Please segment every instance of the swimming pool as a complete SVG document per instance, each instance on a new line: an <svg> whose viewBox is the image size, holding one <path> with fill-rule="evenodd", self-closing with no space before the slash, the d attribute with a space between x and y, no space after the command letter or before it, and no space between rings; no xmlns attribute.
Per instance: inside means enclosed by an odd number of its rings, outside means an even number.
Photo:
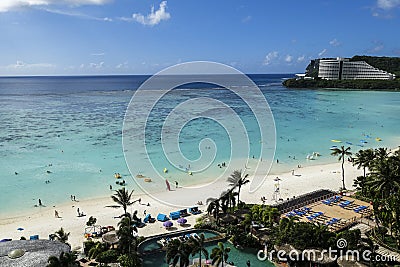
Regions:
<svg viewBox="0 0 400 267"><path fill-rule="evenodd" d="M159 240L163 237L164 238L171 238L180 236L188 234L196 233L197 235L204 234L204 235L206 239L216 237L220 235L219 233L213 231L196 229L193 229L189 230L176 232L169 234L152 237L144 241L140 244L139 245L138 249L140 253L147 252L151 252L151 251L160 249L160 245L156 242Z"/></svg>
<svg viewBox="0 0 400 267"><path fill-rule="evenodd" d="M258 250L254 249L239 249L235 248L232 244L226 241L222 241L225 247L230 247L231 249L229 255L228 262L233 262L237 267L247 266L246 263L249 260L251 264L251 267L272 267L275 265L268 261L262 261L258 260L257 255ZM160 247L157 243L161 236L156 238L152 238L141 243L138 248L140 252L149 252L153 250L157 250L157 252L150 253L143 256L143 267L167 267L169 266L166 261L165 252L158 250ZM191 230L183 232L171 234L163 237L174 237L189 233L204 234L206 238L217 237L219 234L216 232L205 230ZM213 248L217 245L218 241L212 241L207 243L205 247L210 255ZM196 255L193 257L191 257L191 263L194 258L198 258L200 256Z"/></svg>

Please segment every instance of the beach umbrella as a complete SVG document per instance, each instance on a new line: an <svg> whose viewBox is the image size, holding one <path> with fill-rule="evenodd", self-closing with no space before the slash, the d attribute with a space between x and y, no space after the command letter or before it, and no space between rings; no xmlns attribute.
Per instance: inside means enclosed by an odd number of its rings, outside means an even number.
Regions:
<svg viewBox="0 0 400 267"><path fill-rule="evenodd" d="M23 231L25 229L20 227L16 229L19 231Z"/></svg>
<svg viewBox="0 0 400 267"><path fill-rule="evenodd" d="M163 226L167 228L171 227L173 224L171 221L167 221L163 223Z"/></svg>
<svg viewBox="0 0 400 267"><path fill-rule="evenodd" d="M180 224L185 224L187 221L188 220L184 218L180 218L176 221Z"/></svg>

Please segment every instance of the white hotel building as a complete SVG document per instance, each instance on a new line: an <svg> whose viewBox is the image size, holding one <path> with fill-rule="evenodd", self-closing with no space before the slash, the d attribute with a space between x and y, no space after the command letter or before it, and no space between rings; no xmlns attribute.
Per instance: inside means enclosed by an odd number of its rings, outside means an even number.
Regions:
<svg viewBox="0 0 400 267"><path fill-rule="evenodd" d="M319 66L318 77L323 79L332 80L343 80L366 79L370 79L391 80L395 78L395 75L379 69L375 68L364 61L349 61L349 59L343 58L338 58L336 59L323 59L319 60Z"/></svg>

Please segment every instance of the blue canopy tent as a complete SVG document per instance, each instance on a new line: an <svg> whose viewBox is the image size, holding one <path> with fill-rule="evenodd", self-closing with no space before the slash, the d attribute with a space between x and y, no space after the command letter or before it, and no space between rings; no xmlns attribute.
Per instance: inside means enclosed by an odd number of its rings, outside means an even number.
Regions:
<svg viewBox="0 0 400 267"><path fill-rule="evenodd" d="M163 214L162 215L161 213L157 215L157 220L160 221L164 222L168 220L168 219L167 215Z"/></svg>
<svg viewBox="0 0 400 267"><path fill-rule="evenodd" d="M174 220L180 218L180 212L178 211L174 212L171 212L170 214L170 218Z"/></svg>

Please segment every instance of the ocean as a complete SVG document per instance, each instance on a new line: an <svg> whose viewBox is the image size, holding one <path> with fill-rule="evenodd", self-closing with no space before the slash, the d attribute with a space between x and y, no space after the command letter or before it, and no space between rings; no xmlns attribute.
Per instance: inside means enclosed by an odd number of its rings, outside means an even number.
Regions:
<svg viewBox="0 0 400 267"><path fill-rule="evenodd" d="M116 189L114 174L119 172L129 188L138 188L133 177L139 173L145 175L151 171L141 167L140 157L131 174L125 161L122 143L122 132L125 113L129 103L136 90L150 76L117 76L85 77L0 77L0 180L0 217L6 217L16 213L30 212L40 197L45 206L56 205L70 200L70 195L76 195L78 199L84 199L110 195L109 185ZM249 75L265 97L272 111L276 128L276 149L271 173L279 173L303 166L336 162L329 149L333 144L350 146L353 152L363 148L383 146L394 147L399 145L400 124L398 117L400 113L400 96L399 92L377 91L315 90L301 90L287 89L281 85L282 80L294 76L290 74ZM204 113L204 118L198 118L180 126L179 147L164 155L161 136L163 123L174 108L186 101L202 98L212 98L225 103L242 119L247 130L250 149L247 153L249 158L259 158L262 141L251 108L229 90L208 84L190 84L174 89L155 105L148 122L145 135L137 134L138 139L146 137L147 159L150 158L155 169L162 173L164 168L168 170L166 177L188 186L207 181L211 174L222 174L218 165L224 162L237 164L237 169L245 169L244 159L231 158L231 133L209 117L217 114L224 117L218 109L211 109ZM207 157L208 162L196 161L214 145L217 149ZM168 162L169 156L178 152L185 156L179 162ZM314 152L318 152L321 156L312 161L305 158ZM161 88L153 88L147 92L149 98ZM158 190L165 185L153 183L151 189ZM339 140L343 143L335 143L330 140ZM383 141L376 141L377 136ZM238 90L248 90L244 87Z"/></svg>

